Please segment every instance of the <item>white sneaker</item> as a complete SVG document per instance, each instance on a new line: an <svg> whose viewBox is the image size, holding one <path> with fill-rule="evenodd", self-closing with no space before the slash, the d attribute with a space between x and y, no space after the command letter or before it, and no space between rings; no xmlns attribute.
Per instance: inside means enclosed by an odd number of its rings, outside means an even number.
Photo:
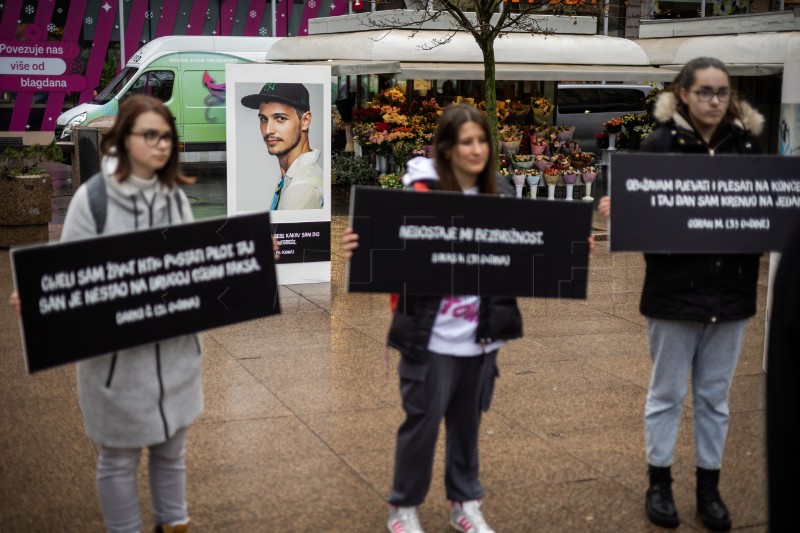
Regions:
<svg viewBox="0 0 800 533"><path fill-rule="evenodd" d="M485 520L480 510L481 500L471 500L462 502L451 502L451 518L450 525L455 529L463 533L496 533L489 526Z"/></svg>
<svg viewBox="0 0 800 533"><path fill-rule="evenodd" d="M393 533L424 533L421 527L417 514L416 507L396 507L390 505L390 515L387 524L389 531Z"/></svg>

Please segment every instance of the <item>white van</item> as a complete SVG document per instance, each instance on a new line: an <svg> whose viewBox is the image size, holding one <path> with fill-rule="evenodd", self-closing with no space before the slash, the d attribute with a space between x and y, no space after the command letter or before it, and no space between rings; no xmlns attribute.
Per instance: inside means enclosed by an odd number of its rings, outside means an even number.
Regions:
<svg viewBox="0 0 800 533"><path fill-rule="evenodd" d="M204 160L224 160L225 148L225 67L226 63L265 62L268 49L281 38L259 37L168 36L155 39L138 50L125 67L94 99L65 112L58 117L55 130L55 140L67 153L73 150L71 135L74 126L87 125L102 117L116 115L121 101L132 94L146 94L160 98L174 115L182 147L182 158L187 161L196 160L191 153Z"/></svg>
<svg viewBox="0 0 800 533"><path fill-rule="evenodd" d="M579 142L582 149L589 151L596 151L596 134L603 131L603 123L609 120L629 113L642 114L646 112L645 100L652 89L651 85L608 84L558 84L554 122L559 125L575 125L573 139Z"/></svg>

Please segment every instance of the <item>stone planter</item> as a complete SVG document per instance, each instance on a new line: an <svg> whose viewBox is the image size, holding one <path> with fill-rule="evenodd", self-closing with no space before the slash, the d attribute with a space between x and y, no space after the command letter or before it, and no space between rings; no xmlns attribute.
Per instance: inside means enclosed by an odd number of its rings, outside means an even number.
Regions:
<svg viewBox="0 0 800 533"><path fill-rule="evenodd" d="M51 177L46 174L34 176L25 176L12 180L0 179L0 248L6 248L28 244L47 242L49 238L48 225L52 217L52 203L53 186Z"/></svg>

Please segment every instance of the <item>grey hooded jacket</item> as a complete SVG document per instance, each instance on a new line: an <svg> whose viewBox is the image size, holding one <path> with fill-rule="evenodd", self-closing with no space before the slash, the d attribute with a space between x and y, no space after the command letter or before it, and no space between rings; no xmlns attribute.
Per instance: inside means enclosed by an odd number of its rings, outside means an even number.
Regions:
<svg viewBox="0 0 800 533"><path fill-rule="evenodd" d="M79 402L88 436L94 441L109 447L124 448L147 446L163 442L196 419L202 411L203 402L201 377L202 349L198 335L186 335L101 356L77 363ZM103 236L189 222L193 219L188 201L184 193L175 191L158 182L152 200L148 201L140 189L126 182L120 183L110 176L116 167L116 159L106 158L103 162L103 174L92 179L105 179L107 191L107 215ZM61 242L97 237L96 227L90 208L86 185L76 191L65 219Z"/></svg>

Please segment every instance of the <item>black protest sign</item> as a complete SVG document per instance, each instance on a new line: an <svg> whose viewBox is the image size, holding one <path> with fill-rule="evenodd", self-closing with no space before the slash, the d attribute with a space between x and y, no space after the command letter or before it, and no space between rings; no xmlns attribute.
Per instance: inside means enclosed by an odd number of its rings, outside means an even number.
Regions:
<svg viewBox="0 0 800 533"><path fill-rule="evenodd" d="M273 224L273 233L278 241L279 247L280 263L304 263L330 261L331 250L330 245L331 226L329 221L319 221L317 222L298 222Z"/></svg>
<svg viewBox="0 0 800 533"><path fill-rule="evenodd" d="M270 231L269 214L265 213L209 220L189 224L57 244L35 246L12 250L12 266L20 298L23 338L28 370L33 372L97 355L190 333L261 317L280 312Z"/></svg>
<svg viewBox="0 0 800 533"><path fill-rule="evenodd" d="M411 295L435 295L530 296L560 298L586 298L588 255L588 238L591 228L592 204L567 201L545 201L443 192L424 192L355 187L351 195L351 224L360 241L352 257L348 274L348 290L355 292L394 292Z"/></svg>
<svg viewBox="0 0 800 533"><path fill-rule="evenodd" d="M771 156L735 155L638 154L615 154L611 161L611 183L612 211L610 239L610 250L685 253L751 253L780 250L800 211L800 165L795 158Z"/></svg>

